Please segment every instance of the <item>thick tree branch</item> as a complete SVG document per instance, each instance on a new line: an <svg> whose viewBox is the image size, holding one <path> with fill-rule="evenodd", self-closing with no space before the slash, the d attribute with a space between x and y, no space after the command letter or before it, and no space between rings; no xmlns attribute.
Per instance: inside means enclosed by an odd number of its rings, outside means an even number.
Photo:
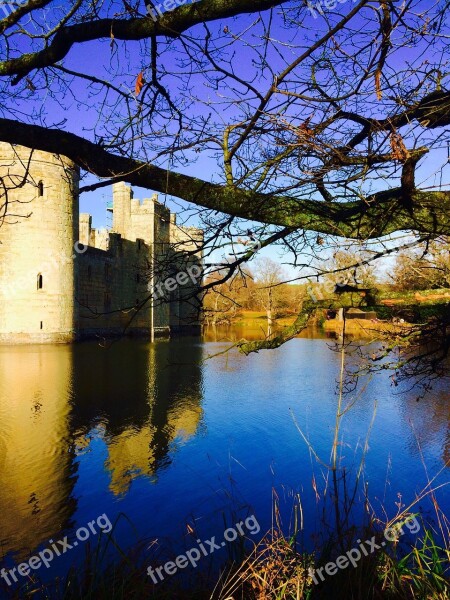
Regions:
<svg viewBox="0 0 450 600"><path fill-rule="evenodd" d="M317 308L316 304L310 301L305 303L300 314L297 317L293 324L284 328L275 336L269 336L266 340L248 341L244 339L238 342L236 345L241 353L247 355L253 352L257 352L263 349L274 349L279 347L297 335L307 327L310 317Z"/></svg>
<svg viewBox="0 0 450 600"><path fill-rule="evenodd" d="M12 13L8 15L4 18L0 20L0 35L7 29L18 22L21 18L35 10L39 8L42 8L49 4L52 0L29 0L24 4L20 4Z"/></svg>
<svg viewBox="0 0 450 600"><path fill-rule="evenodd" d="M114 34L114 39L127 40L139 40L159 35L175 38L191 27L203 22L207 22L243 14L253 13L266 10L286 2L286 0L202 0L201 2L180 6L174 10L166 13L155 21L150 17L126 19L101 19L63 27L58 31L49 45L40 51L26 54L0 63L0 76L7 76L16 75L12 83L16 84L25 76L35 69L41 69L55 64L66 56L74 44L107 38Z"/></svg>
<svg viewBox="0 0 450 600"><path fill-rule="evenodd" d="M67 132L21 123L7 119L0 119L0 140L66 156L71 159L82 168L102 178L111 178L126 181L133 185L152 189L161 193L167 193L203 207L246 219L287 227L313 231L356 239L373 239L401 230L408 230L435 235L450 235L450 191L416 191L412 195L414 210L412 214L404 208L402 187L379 192L369 197L348 202L331 203L318 200L307 200L272 194L264 194L208 182L198 178L166 170L134 159L115 155L94 143Z"/></svg>

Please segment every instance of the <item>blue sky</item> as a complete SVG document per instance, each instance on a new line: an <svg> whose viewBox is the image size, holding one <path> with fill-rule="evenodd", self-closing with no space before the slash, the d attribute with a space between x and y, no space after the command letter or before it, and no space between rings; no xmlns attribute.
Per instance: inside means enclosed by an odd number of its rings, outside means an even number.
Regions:
<svg viewBox="0 0 450 600"><path fill-rule="evenodd" d="M140 42L118 42L113 53L110 40L75 45L63 64L68 68L108 78L111 64L119 76L113 82L123 89L132 92L137 74L148 67L149 60ZM48 89L42 88L33 93L29 93L24 103L25 112L32 113L33 107L45 107L48 114L46 121L48 126L65 121L63 128L92 140L92 130L100 115L86 96L85 83L75 80L61 102L52 96ZM312 41L327 28L327 18L334 22L354 8L354 3L349 1L338 4L334 12L324 10L325 15L314 19L310 12L305 12L303 28L285 30L279 21L271 31L272 37L280 40L284 55L273 51L269 56L275 71L279 71L294 54L287 46L283 45L283 41ZM441 180L446 185L449 180L450 166L447 162L447 147L435 151L433 162L427 159L418 173L417 183L424 187L439 186ZM111 188L102 188L94 192L82 194L80 201L80 210L92 214L94 227L104 227L109 225L106 203L111 199ZM218 181L223 174L211 153L189 154L190 162L180 171L211 181ZM422 49L409 47L396 50L395 59L390 59L388 75L395 76L421 57ZM251 53L243 51L233 59L233 68L243 79L248 79L253 70ZM255 15L225 20L231 31L241 31L255 20ZM174 212L179 212L187 205L182 201L160 194L160 199ZM175 43L164 64L166 69L177 68L179 45ZM201 100L215 99L215 91L197 84L196 92ZM261 43L262 25L256 25L246 43ZM142 198L151 196L152 190L134 189L135 197ZM280 261L279 250L273 248L261 252ZM211 31L221 31L225 21L211 24ZM256 83L264 91L269 83L263 76ZM378 190L386 185L385 181L375 182L371 184ZM379 105L381 115L385 116L385 102L389 101L385 99ZM207 110L207 106L199 104L198 109L199 116ZM96 178L89 176L82 184L93 183ZM356 16L355 27L361 26L362 21ZM190 113L197 111L197 106L188 106ZM194 217L188 224L200 225ZM226 117L230 121L234 120L231 111ZM128 64L132 65L130 72L125 68ZM424 139L430 133L423 131ZM437 57L440 49L435 49ZM440 168L446 163L444 171ZM168 163L160 162L163 167ZM123 7L118 1L117 6Z"/></svg>

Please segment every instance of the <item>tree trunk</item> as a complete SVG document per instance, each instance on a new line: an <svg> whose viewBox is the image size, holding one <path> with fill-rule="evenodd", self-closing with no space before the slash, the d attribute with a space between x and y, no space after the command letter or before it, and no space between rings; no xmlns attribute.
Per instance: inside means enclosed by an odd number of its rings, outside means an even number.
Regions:
<svg viewBox="0 0 450 600"><path fill-rule="evenodd" d="M268 293L268 297L267 316L268 327L271 328L273 324L273 313L272 315L273 309L273 301L272 288L269 288Z"/></svg>

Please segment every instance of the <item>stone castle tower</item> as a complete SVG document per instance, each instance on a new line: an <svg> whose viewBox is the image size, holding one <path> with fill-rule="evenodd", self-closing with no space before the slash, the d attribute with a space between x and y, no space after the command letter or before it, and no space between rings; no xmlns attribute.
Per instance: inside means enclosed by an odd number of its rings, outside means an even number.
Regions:
<svg viewBox="0 0 450 600"><path fill-rule="evenodd" d="M79 170L69 159L0 142L0 343L69 342L74 339L76 318L74 245L78 237L78 190Z"/></svg>
<svg viewBox="0 0 450 600"><path fill-rule="evenodd" d="M183 299L191 297L200 283L192 281L158 302L153 300L154 291L163 277L185 270L189 264L201 264L202 231L197 229L177 227L175 218L165 206L158 202L156 194L142 202L133 198L132 189L123 182L113 185L113 201L109 209L113 214L113 228L111 232L92 229L92 217L88 214L79 214L78 190L79 169L67 158L0 142L0 343L68 343L82 338L129 334L153 336L198 331L198 317ZM157 264L170 264L170 270L156 268ZM183 253L190 252L188 259L183 259Z"/></svg>

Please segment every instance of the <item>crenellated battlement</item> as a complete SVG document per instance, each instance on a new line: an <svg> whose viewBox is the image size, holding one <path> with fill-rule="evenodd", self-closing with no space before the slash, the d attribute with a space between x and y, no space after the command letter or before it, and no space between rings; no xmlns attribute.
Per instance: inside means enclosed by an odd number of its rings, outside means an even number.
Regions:
<svg viewBox="0 0 450 600"><path fill-rule="evenodd" d="M128 333L147 336L164 335L184 327L180 315L185 313L193 325L192 316L178 306L174 297L170 304L153 302L150 288L160 283L154 274L158 263L171 260L180 254L182 245L191 252L193 241L202 238L201 230L175 227L176 218L155 194L141 201L134 197L131 187L121 181L112 186L112 202L107 209L114 214L112 230L92 227L92 215L78 212L78 192L79 170L71 161L63 157L0 142L0 178L4 191L0 201L0 343L68 342L85 337L117 335ZM201 261L201 253L194 260Z"/></svg>

